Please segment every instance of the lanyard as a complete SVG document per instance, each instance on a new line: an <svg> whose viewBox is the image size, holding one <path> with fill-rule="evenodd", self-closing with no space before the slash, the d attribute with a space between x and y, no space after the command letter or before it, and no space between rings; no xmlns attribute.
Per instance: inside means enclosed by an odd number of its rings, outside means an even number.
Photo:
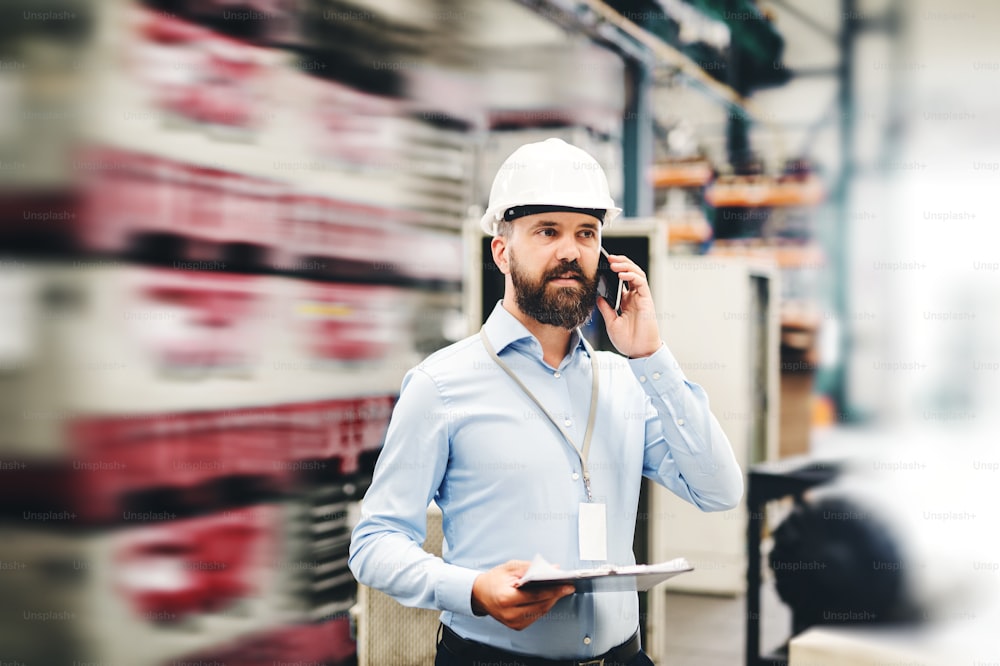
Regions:
<svg viewBox="0 0 1000 666"><path fill-rule="evenodd" d="M532 399L535 403L548 418L563 437L571 449L580 460L588 502L593 502L589 472L586 463L589 451L596 416L599 379L596 354L587 341L581 337L585 347L590 355L592 370L592 389L589 413L582 449L579 451L569 436L553 416L542 404L538 399L517 376L510 367L501 360L489 341L484 330L480 329L480 337L484 346L492 358L517 384L528 397Z"/></svg>

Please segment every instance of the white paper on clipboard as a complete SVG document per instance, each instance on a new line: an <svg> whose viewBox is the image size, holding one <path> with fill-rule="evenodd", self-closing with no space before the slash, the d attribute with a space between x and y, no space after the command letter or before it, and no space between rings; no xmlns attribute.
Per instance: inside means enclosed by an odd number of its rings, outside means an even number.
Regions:
<svg viewBox="0 0 1000 666"><path fill-rule="evenodd" d="M644 591L670 578L694 569L683 557L656 564L619 566L604 566L592 569L568 570L559 569L537 554L529 568L517 582L515 586L528 588L568 583L574 585L578 592L637 591Z"/></svg>

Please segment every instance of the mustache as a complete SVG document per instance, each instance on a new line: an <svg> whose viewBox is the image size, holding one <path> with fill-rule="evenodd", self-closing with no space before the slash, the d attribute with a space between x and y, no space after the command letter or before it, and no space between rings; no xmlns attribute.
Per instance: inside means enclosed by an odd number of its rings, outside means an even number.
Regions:
<svg viewBox="0 0 1000 666"><path fill-rule="evenodd" d="M548 272L544 277L545 281L561 278L568 273L586 283L586 279L582 270L582 269L576 261L564 263L564 264L558 268Z"/></svg>

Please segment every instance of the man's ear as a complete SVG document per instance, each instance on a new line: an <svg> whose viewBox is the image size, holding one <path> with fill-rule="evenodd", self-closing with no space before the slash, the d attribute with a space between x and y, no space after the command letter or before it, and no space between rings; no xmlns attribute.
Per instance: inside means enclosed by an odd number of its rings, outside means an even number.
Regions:
<svg viewBox="0 0 1000 666"><path fill-rule="evenodd" d="M506 275L510 273L509 262L508 246L505 238L500 236L495 236L492 240L490 245L493 259L502 274Z"/></svg>

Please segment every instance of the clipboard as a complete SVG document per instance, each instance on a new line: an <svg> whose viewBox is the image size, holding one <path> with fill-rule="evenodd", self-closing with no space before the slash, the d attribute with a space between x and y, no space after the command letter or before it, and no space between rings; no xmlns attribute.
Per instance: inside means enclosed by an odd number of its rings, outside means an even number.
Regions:
<svg viewBox="0 0 1000 666"><path fill-rule="evenodd" d="M676 558L666 562L645 565L609 566L567 571L559 569L545 560L540 555L536 555L530 567L515 584L516 588L533 589L544 586L573 584L576 588L577 593L590 593L620 591L644 591L675 576L694 570L685 558Z"/></svg>

